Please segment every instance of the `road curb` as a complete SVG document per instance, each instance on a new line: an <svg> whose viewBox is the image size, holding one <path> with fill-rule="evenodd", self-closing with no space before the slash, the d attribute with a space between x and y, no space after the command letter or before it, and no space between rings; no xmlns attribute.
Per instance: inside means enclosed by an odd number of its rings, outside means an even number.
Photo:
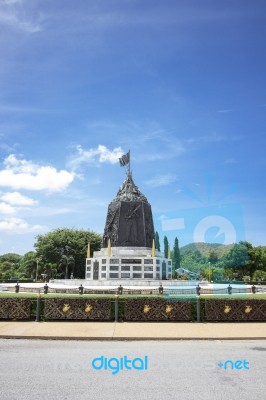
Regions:
<svg viewBox="0 0 266 400"><path fill-rule="evenodd" d="M75 336L77 337L61 336L27 336L13 335L15 336L9 335L0 335L0 339L10 339L41 340L47 340L78 341L193 341L191 340L198 341L202 341L206 340L210 341L223 340L266 340L266 337L186 337L188 338L182 337L83 337Z"/></svg>

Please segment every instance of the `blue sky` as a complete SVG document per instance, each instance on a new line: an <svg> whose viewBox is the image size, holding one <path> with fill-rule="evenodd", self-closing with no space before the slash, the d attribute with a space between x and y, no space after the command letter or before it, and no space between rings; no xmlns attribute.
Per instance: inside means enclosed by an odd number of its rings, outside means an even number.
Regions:
<svg viewBox="0 0 266 400"><path fill-rule="evenodd" d="M181 245L191 242L201 219L207 218L206 238L212 235L223 243L230 220L238 233L237 240L244 238L255 245L265 245L265 220L266 50L266 1L233 0L229 1L169 0L75 0L0 0L0 253L15 252L22 254L32 249L37 235L59 227L91 229L102 234L108 205L126 176L116 159L130 148L134 181L152 204L156 228L165 219L189 219L190 233L182 226L168 233L171 237L178 236ZM214 228L212 216L223 216L226 227Z"/></svg>

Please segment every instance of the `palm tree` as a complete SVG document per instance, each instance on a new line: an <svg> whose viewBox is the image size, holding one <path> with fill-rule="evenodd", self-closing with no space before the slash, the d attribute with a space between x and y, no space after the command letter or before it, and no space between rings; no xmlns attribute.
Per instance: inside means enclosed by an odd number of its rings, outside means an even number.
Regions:
<svg viewBox="0 0 266 400"><path fill-rule="evenodd" d="M61 266L65 266L65 279L69 279L69 266L74 266L75 264L75 260L73 256L71 255L62 255L59 265Z"/></svg>

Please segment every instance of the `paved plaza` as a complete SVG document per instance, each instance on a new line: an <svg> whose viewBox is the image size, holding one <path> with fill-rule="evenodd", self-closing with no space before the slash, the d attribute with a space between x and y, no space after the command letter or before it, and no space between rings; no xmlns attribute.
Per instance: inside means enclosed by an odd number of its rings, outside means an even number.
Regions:
<svg viewBox="0 0 266 400"><path fill-rule="evenodd" d="M56 322L32 322L34 321L21 322L11 321L13 322L2 321L0 324L0 338L22 338L63 339L72 339L93 340L97 339L112 340L147 340L151 339L155 340L172 339L206 339L266 339L266 323L262 322L258 322L246 323L247 322L235 323L226 322L224 323L203 323L189 322L173 323L141 322L72 322L68 321Z"/></svg>

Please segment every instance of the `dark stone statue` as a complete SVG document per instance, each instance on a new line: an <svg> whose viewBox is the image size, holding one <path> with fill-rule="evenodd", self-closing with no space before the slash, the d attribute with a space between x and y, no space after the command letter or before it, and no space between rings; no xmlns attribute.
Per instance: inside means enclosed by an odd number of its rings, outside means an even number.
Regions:
<svg viewBox="0 0 266 400"><path fill-rule="evenodd" d="M147 199L140 191L133 181L131 173L129 172L125 181L119 190L115 199L109 204L102 244L102 248L106 248L108 245L108 239L110 239L112 247L146 247L151 248L154 235L154 230L151 207Z"/></svg>

